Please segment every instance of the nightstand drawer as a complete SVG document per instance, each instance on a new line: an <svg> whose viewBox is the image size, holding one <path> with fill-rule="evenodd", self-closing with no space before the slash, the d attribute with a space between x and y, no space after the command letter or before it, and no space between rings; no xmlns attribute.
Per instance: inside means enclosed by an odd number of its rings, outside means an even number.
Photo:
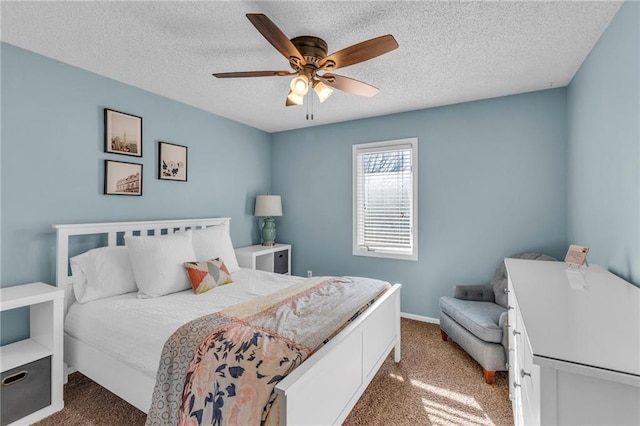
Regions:
<svg viewBox="0 0 640 426"><path fill-rule="evenodd" d="M288 250L282 250L274 253L274 272L281 274L288 274L289 272L288 268L289 264L289 255Z"/></svg>
<svg viewBox="0 0 640 426"><path fill-rule="evenodd" d="M51 401L51 355L39 360L6 371L1 374L0 407L0 425L4 426L50 405Z"/></svg>

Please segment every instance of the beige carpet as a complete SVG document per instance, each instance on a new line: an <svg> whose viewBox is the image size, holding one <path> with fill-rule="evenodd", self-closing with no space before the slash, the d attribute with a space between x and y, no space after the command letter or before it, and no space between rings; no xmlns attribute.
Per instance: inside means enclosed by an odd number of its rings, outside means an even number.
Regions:
<svg viewBox="0 0 640 426"><path fill-rule="evenodd" d="M485 385L481 367L452 341L442 342L438 325L402 319L402 362L395 365L391 354L344 423L348 426L365 425L513 425L513 420L510 402L508 398L508 379L506 373L497 373L495 384ZM65 409L39 422L38 426L144 425L146 415L78 373L74 373L64 388Z"/></svg>

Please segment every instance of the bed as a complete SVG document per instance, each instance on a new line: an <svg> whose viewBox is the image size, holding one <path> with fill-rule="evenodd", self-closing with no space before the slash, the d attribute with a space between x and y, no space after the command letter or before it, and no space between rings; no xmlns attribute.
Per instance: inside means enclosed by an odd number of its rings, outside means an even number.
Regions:
<svg viewBox="0 0 640 426"><path fill-rule="evenodd" d="M64 360L70 371L78 371L146 413L151 408L162 345L177 327L208 312L233 308L247 301L301 285L306 279L244 269L232 273L235 286L221 286L201 295L189 290L150 299L141 299L134 293L121 294L82 304L75 301L70 263L70 247L76 250L72 239L90 235L94 244L110 247L121 246L129 236L168 235L193 230L222 229L229 235L229 217L204 219L57 225L56 285L66 290ZM393 350L395 362L400 362L400 284L394 284L313 353L276 385L273 391L277 398L270 421L276 424L338 424L343 422L389 353ZM197 306L194 301L207 301L206 308Z"/></svg>

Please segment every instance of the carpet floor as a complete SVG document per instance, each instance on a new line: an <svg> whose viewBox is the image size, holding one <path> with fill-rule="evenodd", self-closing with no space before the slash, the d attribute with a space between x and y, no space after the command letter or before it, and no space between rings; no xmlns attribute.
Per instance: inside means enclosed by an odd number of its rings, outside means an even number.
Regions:
<svg viewBox="0 0 640 426"><path fill-rule="evenodd" d="M438 325L402 319L402 361L398 364L393 363L393 353L388 357L344 423L345 426L397 425L513 425L513 419L510 401L508 397L508 378L506 372L497 372L494 385L485 384L481 367L456 344L450 340L442 342ZM38 426L53 426L144 425L146 415L79 373L73 373L64 388L65 409L37 423Z"/></svg>

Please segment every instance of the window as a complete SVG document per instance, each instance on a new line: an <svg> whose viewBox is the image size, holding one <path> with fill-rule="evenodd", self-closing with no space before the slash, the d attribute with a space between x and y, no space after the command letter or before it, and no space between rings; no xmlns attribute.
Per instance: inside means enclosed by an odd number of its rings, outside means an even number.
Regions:
<svg viewBox="0 0 640 426"><path fill-rule="evenodd" d="M353 255L359 255L413 260L417 260L417 138L353 145Z"/></svg>

